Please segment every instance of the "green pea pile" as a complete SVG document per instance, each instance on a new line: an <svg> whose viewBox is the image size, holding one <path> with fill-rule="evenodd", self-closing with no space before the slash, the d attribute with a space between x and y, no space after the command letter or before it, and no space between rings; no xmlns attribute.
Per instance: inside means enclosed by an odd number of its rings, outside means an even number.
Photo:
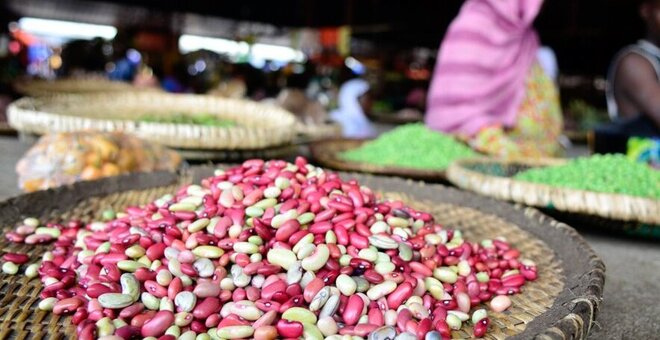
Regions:
<svg viewBox="0 0 660 340"><path fill-rule="evenodd" d="M450 136L433 131L420 123L401 126L383 134L376 139L366 143L358 148L344 152L339 157L345 160L377 165L436 170L444 170L455 160L478 155L467 146Z"/></svg>
<svg viewBox="0 0 660 340"><path fill-rule="evenodd" d="M139 120L144 122L161 123L184 124L199 125L215 127L232 127L237 125L236 123L230 120L220 118L214 115L206 113L190 114L177 113L167 116L155 114L151 115L145 115L139 118Z"/></svg>
<svg viewBox="0 0 660 340"><path fill-rule="evenodd" d="M521 172L514 176L515 179L554 186L605 193L612 193L660 199L660 171L655 170L645 164L635 162L622 155L593 155L595 156L574 159L563 165L531 169Z"/></svg>

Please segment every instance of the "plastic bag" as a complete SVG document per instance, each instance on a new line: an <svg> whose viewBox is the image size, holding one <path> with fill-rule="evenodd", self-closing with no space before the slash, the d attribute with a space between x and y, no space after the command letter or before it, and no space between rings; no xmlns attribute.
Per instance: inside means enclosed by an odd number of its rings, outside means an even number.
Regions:
<svg viewBox="0 0 660 340"><path fill-rule="evenodd" d="M87 132L75 132L73 133L61 133L45 135L20 159L16 166L19 188L27 192L45 189L73 183L82 180L90 180L134 172L146 172L162 170L176 170L181 162L181 157L175 152L158 145L152 144L130 135L119 133Z"/></svg>

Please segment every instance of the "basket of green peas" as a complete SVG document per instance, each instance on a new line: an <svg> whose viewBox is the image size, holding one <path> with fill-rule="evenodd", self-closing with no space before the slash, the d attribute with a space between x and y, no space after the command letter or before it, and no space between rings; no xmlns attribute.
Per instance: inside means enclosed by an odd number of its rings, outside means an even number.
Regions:
<svg viewBox="0 0 660 340"><path fill-rule="evenodd" d="M420 123L402 125L372 140L362 140L338 139L314 143L310 147L312 157L321 165L333 169L403 177L429 181L446 181L446 169L455 160L473 157L479 155L463 143L450 136L429 129Z"/></svg>
<svg viewBox="0 0 660 340"><path fill-rule="evenodd" d="M660 228L660 172L644 164L635 162L622 155L596 155L568 160L519 160L505 161L489 159L473 159L457 161L448 168L447 175L449 181L459 187L488 196L532 206L569 213L596 216L607 219L625 222L636 222L650 226L656 229Z"/></svg>

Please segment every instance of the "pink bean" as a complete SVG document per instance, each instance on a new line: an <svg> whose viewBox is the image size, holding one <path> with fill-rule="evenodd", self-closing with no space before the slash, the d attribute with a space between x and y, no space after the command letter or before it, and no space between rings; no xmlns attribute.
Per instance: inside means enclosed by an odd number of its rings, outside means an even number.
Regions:
<svg viewBox="0 0 660 340"><path fill-rule="evenodd" d="M145 337L152 336L154 337L162 335L173 323L175 318L173 313L171 311L163 310L157 313L148 321L143 324L141 328L141 334Z"/></svg>
<svg viewBox="0 0 660 340"><path fill-rule="evenodd" d="M300 322L294 321L289 321L281 319L276 325L277 333L284 338L298 338L302 336L303 332L303 326Z"/></svg>
<svg viewBox="0 0 660 340"><path fill-rule="evenodd" d="M409 282L404 282L397 287L387 298L388 305L390 309L396 309L406 300L412 295L413 291L413 287Z"/></svg>
<svg viewBox="0 0 660 340"><path fill-rule="evenodd" d="M3 259L6 261L12 262L19 265L25 263L29 261L29 257L28 256L24 254L14 253L7 253L3 255Z"/></svg>
<svg viewBox="0 0 660 340"><path fill-rule="evenodd" d="M342 318L347 325L355 325L358 321L362 314L362 311L364 307L364 302L358 294L350 296L346 306L342 314Z"/></svg>

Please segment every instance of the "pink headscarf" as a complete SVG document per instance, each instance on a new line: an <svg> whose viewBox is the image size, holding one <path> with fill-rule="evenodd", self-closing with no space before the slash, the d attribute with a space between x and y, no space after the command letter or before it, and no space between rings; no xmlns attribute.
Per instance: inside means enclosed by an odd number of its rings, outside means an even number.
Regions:
<svg viewBox="0 0 660 340"><path fill-rule="evenodd" d="M524 97L526 77L535 59L539 43L538 37L532 26L544 0L466 0L459 14L450 25L441 47L428 97L426 123L430 128L446 132L472 136L485 126L492 125L512 126L515 121L518 108Z"/></svg>

